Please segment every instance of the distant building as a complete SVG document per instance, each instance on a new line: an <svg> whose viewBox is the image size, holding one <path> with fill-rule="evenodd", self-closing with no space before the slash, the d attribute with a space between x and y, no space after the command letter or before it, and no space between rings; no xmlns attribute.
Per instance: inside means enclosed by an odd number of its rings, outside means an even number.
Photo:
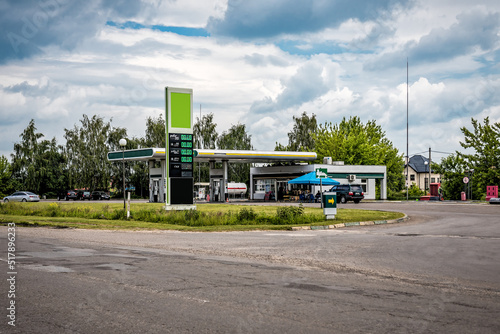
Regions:
<svg viewBox="0 0 500 334"><path fill-rule="evenodd" d="M409 160L408 168L409 180L407 180L407 184L410 188L413 183L422 190L429 190L429 159L421 155L413 155ZM434 173L431 168L431 183L441 183L441 175ZM405 166L404 174L406 175L406 164Z"/></svg>

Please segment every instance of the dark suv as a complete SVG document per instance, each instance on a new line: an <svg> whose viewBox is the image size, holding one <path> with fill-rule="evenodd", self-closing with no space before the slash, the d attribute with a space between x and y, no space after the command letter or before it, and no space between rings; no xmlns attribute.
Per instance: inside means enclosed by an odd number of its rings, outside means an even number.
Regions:
<svg viewBox="0 0 500 334"><path fill-rule="evenodd" d="M91 198L91 193L88 191L80 190L77 192L77 196L79 200L90 200Z"/></svg>
<svg viewBox="0 0 500 334"><path fill-rule="evenodd" d="M337 201L340 203L345 203L348 201L354 201L354 203L358 203L364 198L364 194L361 185L349 184L343 184L339 185L336 185L331 188L330 192L337 192Z"/></svg>
<svg viewBox="0 0 500 334"><path fill-rule="evenodd" d="M73 200L77 200L78 198L78 197L77 193L73 190L64 190L66 191L62 191L58 192L58 200L65 200L67 201L71 199Z"/></svg>

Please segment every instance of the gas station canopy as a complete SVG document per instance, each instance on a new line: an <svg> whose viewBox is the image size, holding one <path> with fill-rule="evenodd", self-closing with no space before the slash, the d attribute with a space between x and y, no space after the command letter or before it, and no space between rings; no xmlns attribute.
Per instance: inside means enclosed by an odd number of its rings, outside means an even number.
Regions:
<svg viewBox="0 0 500 334"><path fill-rule="evenodd" d="M194 149L194 162L209 162L211 161L220 162L224 161L242 163L261 163L284 162L315 161L318 158L315 152L291 152L237 150L222 150L200 149ZM165 159L165 148L146 148L144 149L139 149L120 151L108 152L108 161L132 160L137 161L161 160Z"/></svg>
<svg viewBox="0 0 500 334"><path fill-rule="evenodd" d="M215 161L219 162L225 160L233 162L248 163L260 163L302 161L314 161L317 157L316 153L312 152L289 152L267 151L232 150L216 150L200 149L195 151L197 151L198 155L194 157L194 161L204 162Z"/></svg>

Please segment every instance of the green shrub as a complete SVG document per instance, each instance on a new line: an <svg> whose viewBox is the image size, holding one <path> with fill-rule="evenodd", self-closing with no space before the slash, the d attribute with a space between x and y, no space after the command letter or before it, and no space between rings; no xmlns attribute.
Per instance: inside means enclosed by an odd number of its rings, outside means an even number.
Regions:
<svg viewBox="0 0 500 334"><path fill-rule="evenodd" d="M425 195L426 194L424 190L423 192L419 187L414 184L412 184L408 191L408 192L409 197L416 198L420 198L420 197Z"/></svg>
<svg viewBox="0 0 500 334"><path fill-rule="evenodd" d="M276 221L274 221L278 224L292 224L297 222L299 217L303 215L304 211L304 207L300 204L299 206L290 206L278 207L277 210L276 217Z"/></svg>
<svg viewBox="0 0 500 334"><path fill-rule="evenodd" d="M115 220L123 220L127 219L127 216L125 210L124 210L118 209L120 210L114 210L112 214L110 219Z"/></svg>
<svg viewBox="0 0 500 334"><path fill-rule="evenodd" d="M238 213L236 217L238 221L244 221L255 220L257 216L257 215L252 208L248 208L244 207Z"/></svg>

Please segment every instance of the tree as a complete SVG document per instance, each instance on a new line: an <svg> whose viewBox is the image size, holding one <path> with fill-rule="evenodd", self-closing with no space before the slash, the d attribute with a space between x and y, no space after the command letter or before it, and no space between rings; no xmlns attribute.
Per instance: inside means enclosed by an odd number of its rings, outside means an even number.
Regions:
<svg viewBox="0 0 500 334"><path fill-rule="evenodd" d="M66 188L68 172L67 167L66 160L63 154L63 147L57 144L56 139L54 138L51 140L44 140L40 142L38 152L38 157L43 164L40 168L40 186L39 190L40 194L45 194L49 196L56 196L58 190Z"/></svg>
<svg viewBox="0 0 500 334"><path fill-rule="evenodd" d="M13 177L21 188L32 191L39 194L55 195L58 189L66 185L66 179L67 175L66 164L62 151L62 147L57 145L56 139L48 140L41 140L45 135L38 133L33 118L29 123L27 127L20 136L22 138L21 143L14 143L14 154L11 155L13 160L12 167Z"/></svg>
<svg viewBox="0 0 500 334"><path fill-rule="evenodd" d="M14 183L12 177L12 170L11 165L6 157L2 155L1 157L0 155L0 197L4 197L9 195L12 191L15 191Z"/></svg>
<svg viewBox="0 0 500 334"><path fill-rule="evenodd" d="M246 131L246 126L242 124L238 124L236 125L232 125L230 129L226 132L225 130L217 139L217 146L219 149L238 150L252 150L251 137Z"/></svg>
<svg viewBox="0 0 500 334"><path fill-rule="evenodd" d="M458 155L450 155L447 157L440 160L442 161L438 164L433 164L432 169L437 173L442 175L441 182L441 187L443 191L443 195L444 199L451 200L460 200L461 193L464 189L464 185L463 181L464 173L467 167L465 161Z"/></svg>
<svg viewBox="0 0 500 334"><path fill-rule="evenodd" d="M27 127L20 136L22 141L14 144L14 154L11 155L13 163L12 164L14 178L21 184L23 188L38 193L39 187L39 179L40 167L37 163L36 159L38 150L38 140L44 136L42 133L36 133L37 129L33 118L32 118Z"/></svg>
<svg viewBox="0 0 500 334"><path fill-rule="evenodd" d="M320 125L318 131L312 135L316 143L316 152L318 156L317 162L322 162L324 157L332 157L333 160L343 161L347 164L352 165L385 165L387 168L387 188L393 191L398 191L402 189L404 184L403 168L404 170L403 157L393 145L385 136L385 132L381 128L374 120L370 121L366 124L362 124L359 117L355 117L345 118L338 124L327 123Z"/></svg>
<svg viewBox="0 0 500 334"><path fill-rule="evenodd" d="M197 120L193 127L193 141L194 149L215 149L218 136L216 129L217 124L213 122L213 116L215 116L211 113L207 115L204 115L201 119L197 117ZM194 163L194 175L195 180L209 182L209 167L208 163Z"/></svg>
<svg viewBox="0 0 500 334"><path fill-rule="evenodd" d="M195 148L210 149L215 149L218 137L216 129L217 124L213 122L213 113L207 114L209 115L204 115L201 119L197 118L197 122L193 125L193 143Z"/></svg>
<svg viewBox="0 0 500 334"><path fill-rule="evenodd" d="M217 146L219 149L238 150L252 150L253 148L251 141L251 135L247 134L245 125L238 124L232 126L227 132L223 132L217 140ZM229 176L230 181L239 182L245 182L248 186L249 179L250 164L246 163L239 164L230 164L229 173L228 178Z"/></svg>
<svg viewBox="0 0 500 334"><path fill-rule="evenodd" d="M500 185L500 122L490 124L489 117L485 117L482 124L473 118L471 120L473 131L469 130L465 127L460 128L464 136L464 142L460 142L461 146L466 149L473 149L474 153L470 154L460 153L457 152L459 156L465 160L468 169L473 169L473 185L475 193L486 194L486 186L491 185Z"/></svg>
<svg viewBox="0 0 500 334"><path fill-rule="evenodd" d="M289 142L287 146L284 146L276 142L275 150L280 151L314 151L315 146L315 142L313 138L313 134L317 131L317 122L316 117L313 113L310 118L305 111L300 117L293 116L294 125L292 131L288 133Z"/></svg>
<svg viewBox="0 0 500 334"><path fill-rule="evenodd" d="M148 117L146 121L146 131L143 143L144 147L162 148L166 147L166 132L165 121L164 117L161 115L156 118Z"/></svg>
<svg viewBox="0 0 500 334"><path fill-rule="evenodd" d="M90 190L101 189L108 189L111 178L111 171L110 164L107 159L107 154L109 150L108 142L109 143L111 128L111 121L105 122L103 118L95 115L91 118L84 114L80 121L81 127L75 125L73 129L65 129L65 136L66 141L65 154L68 161L69 177L68 183L71 188L89 188Z"/></svg>

